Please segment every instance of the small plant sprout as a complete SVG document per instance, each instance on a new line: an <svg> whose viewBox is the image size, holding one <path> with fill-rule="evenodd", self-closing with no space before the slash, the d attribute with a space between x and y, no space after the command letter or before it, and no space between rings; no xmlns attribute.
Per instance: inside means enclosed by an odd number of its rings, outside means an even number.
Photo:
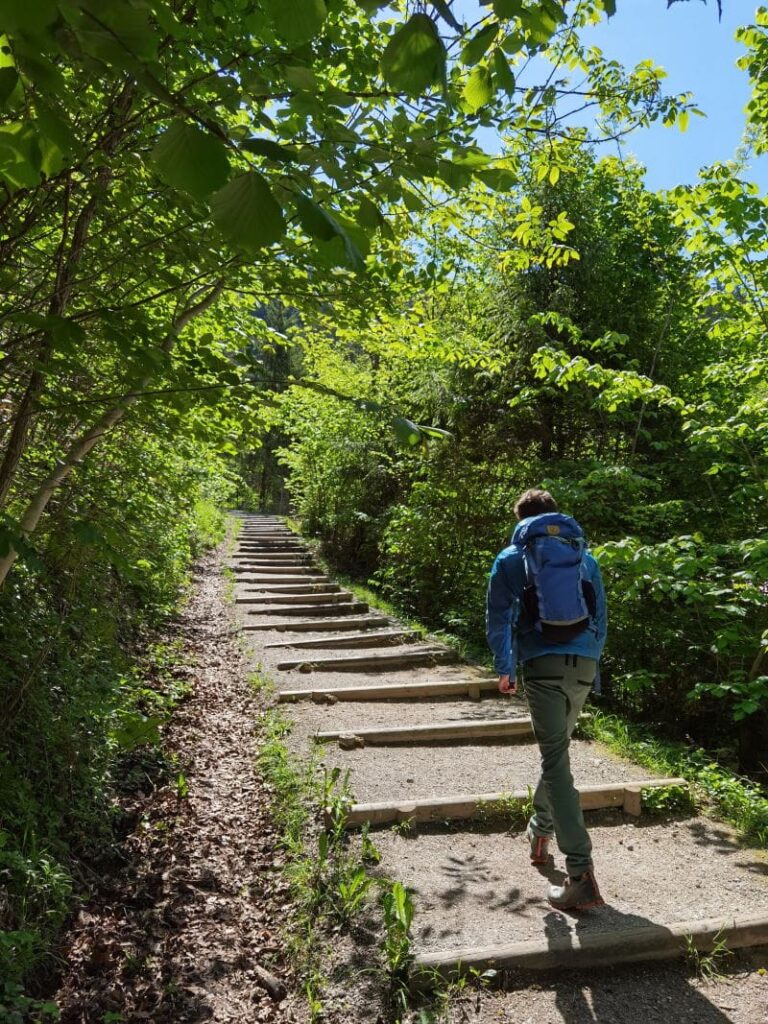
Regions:
<svg viewBox="0 0 768 1024"><path fill-rule="evenodd" d="M732 950L728 947L726 938L723 933L725 928L721 928L714 937L712 941L712 949L708 951L703 951L697 948L693 935L686 935L686 961L699 977L706 981L716 981L723 978L726 961L734 955Z"/></svg>

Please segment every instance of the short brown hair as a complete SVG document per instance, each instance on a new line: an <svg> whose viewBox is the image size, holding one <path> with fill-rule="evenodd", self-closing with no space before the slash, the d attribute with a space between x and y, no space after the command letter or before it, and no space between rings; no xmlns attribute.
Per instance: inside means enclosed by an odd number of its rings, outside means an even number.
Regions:
<svg viewBox="0 0 768 1024"><path fill-rule="evenodd" d="M514 507L515 516L520 520L550 512L558 512L558 505L550 492L540 489L529 489L520 495Z"/></svg>

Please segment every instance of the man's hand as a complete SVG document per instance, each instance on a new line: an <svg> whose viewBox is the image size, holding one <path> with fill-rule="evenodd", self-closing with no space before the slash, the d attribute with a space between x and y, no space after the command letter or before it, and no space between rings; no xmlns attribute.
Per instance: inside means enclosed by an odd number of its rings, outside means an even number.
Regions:
<svg viewBox="0 0 768 1024"><path fill-rule="evenodd" d="M510 675L499 675L498 689L501 694L511 694L513 695L517 693L517 685L516 680L511 681Z"/></svg>

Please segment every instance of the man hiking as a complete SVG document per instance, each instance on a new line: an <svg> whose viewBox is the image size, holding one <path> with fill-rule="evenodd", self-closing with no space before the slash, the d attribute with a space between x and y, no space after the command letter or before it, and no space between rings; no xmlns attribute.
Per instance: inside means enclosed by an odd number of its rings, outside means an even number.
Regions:
<svg viewBox="0 0 768 1024"><path fill-rule="evenodd" d="M605 595L597 562L588 550L582 529L574 519L561 513L549 491L532 489L522 494L513 508L518 520L510 545L499 554L492 567L487 594L487 640L492 651L501 693L516 693L516 665L522 663L524 686L541 758L541 775L533 799L534 812L527 827L531 863L546 864L552 834L565 857L568 876L563 885L549 887L549 902L558 909L586 909L604 905L593 872L590 840L570 769L569 742L578 717L595 680L606 633Z"/></svg>

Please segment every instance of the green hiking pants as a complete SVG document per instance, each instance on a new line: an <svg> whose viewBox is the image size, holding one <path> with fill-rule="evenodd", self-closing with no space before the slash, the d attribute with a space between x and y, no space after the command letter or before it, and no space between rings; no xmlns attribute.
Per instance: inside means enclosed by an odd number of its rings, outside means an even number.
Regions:
<svg viewBox="0 0 768 1024"><path fill-rule="evenodd" d="M558 845L566 860L566 868L570 877L577 877L592 866L592 847L571 772L569 754L570 738L596 675L597 662L580 654L544 655L526 662L523 667L524 684L535 736L541 754L541 776L535 791L533 802L534 812L530 822L531 831L538 836L556 836Z"/></svg>

